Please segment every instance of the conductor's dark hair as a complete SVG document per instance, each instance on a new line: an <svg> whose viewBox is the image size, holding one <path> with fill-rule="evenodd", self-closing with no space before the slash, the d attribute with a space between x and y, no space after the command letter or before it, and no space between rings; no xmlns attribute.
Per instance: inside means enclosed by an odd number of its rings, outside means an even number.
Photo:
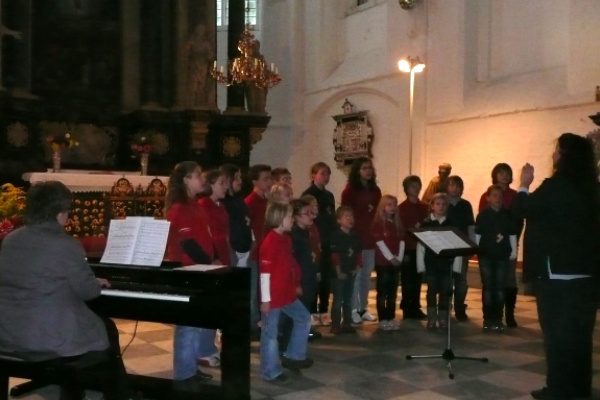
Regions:
<svg viewBox="0 0 600 400"><path fill-rule="evenodd" d="M590 214L590 218L593 218L597 223L600 218L600 203L598 173L592 141L590 139L571 133L564 133L558 138L557 145L557 150L560 156L554 166L554 176L558 177L562 177L569 181L575 191L586 204L583 204Z"/></svg>
<svg viewBox="0 0 600 400"><path fill-rule="evenodd" d="M348 178L348 185L357 190L366 189L361 180L360 170L364 163L368 163L372 164L372 162L369 158L365 157L360 157L355 159L351 166ZM377 187L375 170L371 179L366 182L366 188L369 189L373 189Z"/></svg>
<svg viewBox="0 0 600 400"><path fill-rule="evenodd" d="M57 222L56 218L59 213L67 212L70 208L72 199L72 193L62 182L56 181L47 181L34 184L27 192L25 210L25 223L30 225L43 223L52 221Z"/></svg>
<svg viewBox="0 0 600 400"><path fill-rule="evenodd" d="M499 163L494 166L491 173L492 183L493 184L498 184L497 175L501 172L505 172L509 174L510 178L508 184L510 185L513 181L513 172L511 166L506 163Z"/></svg>

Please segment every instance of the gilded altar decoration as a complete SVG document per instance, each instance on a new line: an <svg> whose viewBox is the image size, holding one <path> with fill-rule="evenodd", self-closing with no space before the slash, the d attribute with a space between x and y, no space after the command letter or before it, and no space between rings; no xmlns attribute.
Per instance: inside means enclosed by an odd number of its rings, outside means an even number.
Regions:
<svg viewBox="0 0 600 400"><path fill-rule="evenodd" d="M26 146L28 142L29 136L29 131L26 125L20 123L19 121L15 123L11 124L7 127L7 139L9 143L18 148Z"/></svg>
<svg viewBox="0 0 600 400"><path fill-rule="evenodd" d="M232 158L239 156L241 154L242 146L241 140L237 137L233 136L228 136L223 139L223 146L222 144L223 154L226 156Z"/></svg>
<svg viewBox="0 0 600 400"><path fill-rule="evenodd" d="M102 198L98 198L98 193L92 192L79 192L73 200L69 214L69 218L65 227L66 232L70 234L74 237L104 237L107 232L107 228L109 220L107 213L106 201Z"/></svg>
<svg viewBox="0 0 600 400"><path fill-rule="evenodd" d="M368 111L363 111L353 112L352 105L347 99L342 107L344 110L344 114L336 115L332 117L336 122L336 126L333 137L334 153L334 159L339 167L352 163L353 160L362 157L372 158L371 147L373 139L373 130L368 119Z"/></svg>
<svg viewBox="0 0 600 400"><path fill-rule="evenodd" d="M144 216L158 218L164 218L164 202L166 194L166 185L158 178L153 179L145 189L140 185L136 188L125 178L121 178L115 184L107 195L113 218L121 219L130 216Z"/></svg>

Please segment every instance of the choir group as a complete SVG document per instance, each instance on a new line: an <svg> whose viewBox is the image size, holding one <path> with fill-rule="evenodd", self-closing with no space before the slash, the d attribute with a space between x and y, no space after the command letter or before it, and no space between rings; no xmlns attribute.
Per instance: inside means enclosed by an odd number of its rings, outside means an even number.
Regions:
<svg viewBox="0 0 600 400"><path fill-rule="evenodd" d="M322 336L311 325L329 326L333 335L355 333L355 326L365 321L378 321L380 330L399 330L396 314L397 291L400 283L403 318L425 320L427 329L447 329L447 317L452 303L457 321L467 321L466 306L468 260L464 258L440 258L420 244L407 230L416 227L456 227L486 250L478 259L483 287L483 332L501 332L507 327L517 327L514 312L517 294L516 269L517 242L524 223L510 211L516 191L510 188L513 173L509 165L501 162L492 171L490 185L482 195L476 220L471 204L462 197L464 182L459 176L452 175L449 163L440 165L439 176L432 180L421 199L422 182L418 176L407 176L402 183L406 198L402 203L394 196L381 193L371 159L359 157L351 166L346 187L341 194L341 205L337 207L335 197L327 188L331 174L331 168L324 162L315 163L310 170L311 184L298 198L293 195L290 170L261 164L250 167L246 176L253 189L245 198L242 194L241 168L227 164L218 169L203 171L194 161L177 164L170 176L166 202L167 218L171 223L167 253L169 259L182 261L184 265L213 263L252 268L251 329L254 337L260 340L261 376L266 381L286 382L289 378L281 368L300 369L309 367L314 363L307 355L307 341ZM196 366L217 367L220 363L214 330L176 326L174 341L174 375L176 380L211 379L210 375L199 370ZM376 317L367 310L372 271L376 273ZM420 294L423 279L427 284L426 313L421 309Z"/></svg>

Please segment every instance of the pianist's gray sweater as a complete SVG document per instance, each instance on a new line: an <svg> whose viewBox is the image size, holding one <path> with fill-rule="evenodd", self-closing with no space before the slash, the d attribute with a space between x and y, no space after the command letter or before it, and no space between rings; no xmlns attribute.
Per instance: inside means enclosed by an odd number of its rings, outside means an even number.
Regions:
<svg viewBox="0 0 600 400"><path fill-rule="evenodd" d="M83 354L89 351L100 351L109 347L105 326L101 319L88 308L85 302L99 296L101 288L85 259L85 253L80 243L65 232L63 227L56 222L27 225L9 234L2 242L0 249L0 351L14 351L43 353L58 356L71 356Z"/></svg>

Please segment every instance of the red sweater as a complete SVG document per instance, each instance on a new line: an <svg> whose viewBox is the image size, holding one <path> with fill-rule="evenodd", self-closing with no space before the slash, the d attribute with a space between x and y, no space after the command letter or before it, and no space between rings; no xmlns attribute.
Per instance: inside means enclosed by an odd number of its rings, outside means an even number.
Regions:
<svg viewBox="0 0 600 400"><path fill-rule="evenodd" d="M405 230L418 227L421 222L426 219L429 213L429 207L426 203L419 201L417 203L413 203L407 199L398 205L399 215L402 225ZM417 240L409 233L404 236L406 250L416 250L417 244Z"/></svg>
<svg viewBox="0 0 600 400"><path fill-rule="evenodd" d="M266 235L265 224L265 216L268 200L260 196L254 191L245 198L245 202L248 208L250 222L250 226L254 235L257 247L255 248L259 249L263 240ZM250 255L250 260L258 260L257 251Z"/></svg>
<svg viewBox="0 0 600 400"><path fill-rule="evenodd" d="M218 254L218 258L223 265L231 265L229 242L229 218L225 207L220 203L216 203L209 197L204 197L198 201L199 205L204 209L206 214L208 217L208 224L213 237L214 244Z"/></svg>
<svg viewBox="0 0 600 400"><path fill-rule="evenodd" d="M514 199L517 193L518 192L513 189L509 187L503 192L503 208L510 210L512 206ZM478 212L480 212L488 206L487 195L487 191L482 194L480 199Z"/></svg>
<svg viewBox="0 0 600 400"><path fill-rule="evenodd" d="M383 241L393 255L398 257L399 253L400 241L404 239L396 227L393 221L387 220L383 221L378 218L374 221L373 226L372 233L375 243L379 241ZM380 266L384 266L391 265L391 262L387 260L377 245L375 247L375 265Z"/></svg>
<svg viewBox="0 0 600 400"><path fill-rule="evenodd" d="M270 308L280 308L294 302L297 298L296 289L300 287L301 271L292 253L292 242L290 236L285 234L282 235L274 231L270 231L262 243L259 253L259 268L260 274L270 274L270 295L271 299L270 304Z"/></svg>
<svg viewBox="0 0 600 400"><path fill-rule="evenodd" d="M186 203L176 203L167 211L167 219L170 223L169 235L167 245L167 256L170 261L180 261L184 266L196 264L183 251L180 243L185 240L190 239L194 239L211 259L214 255L213 246L213 239L208 224L208 217L203 209L194 200Z"/></svg>
<svg viewBox="0 0 600 400"><path fill-rule="evenodd" d="M353 229L359 236L363 250L375 249L375 245L371 233L373 219L377 207L381 199L381 191L378 186L373 189L363 189L359 190L354 188L347 184L342 193L341 200L342 205L348 206L353 209L355 224Z"/></svg>

